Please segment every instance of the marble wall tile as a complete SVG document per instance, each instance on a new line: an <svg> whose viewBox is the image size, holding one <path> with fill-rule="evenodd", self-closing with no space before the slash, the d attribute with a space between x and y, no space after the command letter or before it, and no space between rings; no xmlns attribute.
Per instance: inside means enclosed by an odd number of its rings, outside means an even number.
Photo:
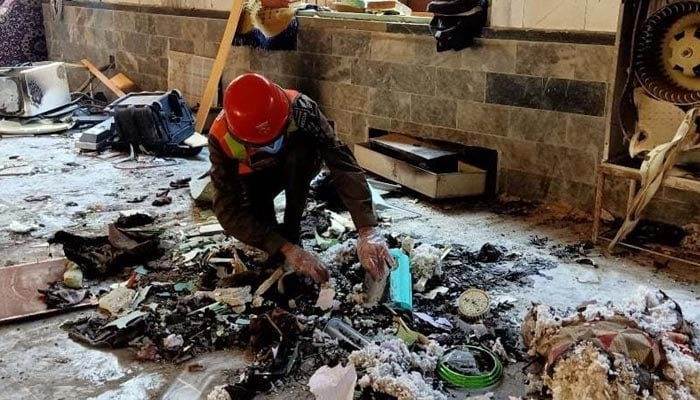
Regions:
<svg viewBox="0 0 700 400"><path fill-rule="evenodd" d="M599 116L604 114L606 99L606 84L602 83L550 78L545 78L503 74L487 73L486 103L508 105L529 108Z"/></svg>
<svg viewBox="0 0 700 400"><path fill-rule="evenodd" d="M380 116L403 120L409 120L410 118L411 105L410 96L403 93L380 88L372 88L369 93L369 110L370 114Z"/></svg>
<svg viewBox="0 0 700 400"><path fill-rule="evenodd" d="M411 95L411 122L422 124L426 124L435 126L456 128L456 122L457 102L453 100L441 99L435 97L418 95Z"/></svg>
<svg viewBox="0 0 700 400"><path fill-rule="evenodd" d="M457 110L457 128L464 131L476 132L480 133L504 136L508 134L510 108L506 107L476 102L459 102Z"/></svg>
<svg viewBox="0 0 700 400"><path fill-rule="evenodd" d="M427 67L415 65L395 64L389 64L389 68L387 72L389 75L389 88L397 91L430 95L435 94L436 80L436 69L433 67Z"/></svg>
<svg viewBox="0 0 700 400"><path fill-rule="evenodd" d="M357 58L368 58L370 54L370 46L371 36L369 32L337 31L332 34L332 54Z"/></svg>
<svg viewBox="0 0 700 400"><path fill-rule="evenodd" d="M436 93L438 97L465 100L478 101L483 102L485 94L486 73L482 72L463 71L459 70L453 70L437 68Z"/></svg>
<svg viewBox="0 0 700 400"><path fill-rule="evenodd" d="M530 141L560 145L564 145L566 142L567 114L558 112L523 108L512 108L510 115L510 120L508 132L508 136L511 137Z"/></svg>

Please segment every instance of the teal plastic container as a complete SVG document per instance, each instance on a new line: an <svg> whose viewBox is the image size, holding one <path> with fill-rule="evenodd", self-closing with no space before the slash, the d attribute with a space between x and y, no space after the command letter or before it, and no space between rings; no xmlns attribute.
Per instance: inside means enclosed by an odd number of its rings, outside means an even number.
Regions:
<svg viewBox="0 0 700 400"><path fill-rule="evenodd" d="M395 259L396 267L390 272L390 298L392 303L399 308L410 311L412 310L412 278L410 268L410 258L399 249L391 249L389 254Z"/></svg>

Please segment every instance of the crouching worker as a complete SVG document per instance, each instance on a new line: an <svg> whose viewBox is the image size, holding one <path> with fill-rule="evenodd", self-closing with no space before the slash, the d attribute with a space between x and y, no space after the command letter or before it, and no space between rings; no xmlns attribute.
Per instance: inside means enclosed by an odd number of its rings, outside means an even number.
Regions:
<svg viewBox="0 0 700 400"><path fill-rule="evenodd" d="M326 282L330 277L327 269L316 256L300 247L300 226L312 179L319 172L322 160L330 170L336 190L347 207L359 232L358 255L362 265L377 281L385 272L384 264L394 265L386 244L378 230L369 188L365 176L348 147L341 142L315 102L305 95L292 90L285 90L262 76L255 74L244 74L232 81L224 93L224 108L210 128L209 145L212 168L211 177L215 189L214 210L219 221L227 233L247 244L265 251L271 256L281 253L289 264L298 272L308 276L318 283ZM272 199L285 190L286 204L283 224L278 224Z"/></svg>

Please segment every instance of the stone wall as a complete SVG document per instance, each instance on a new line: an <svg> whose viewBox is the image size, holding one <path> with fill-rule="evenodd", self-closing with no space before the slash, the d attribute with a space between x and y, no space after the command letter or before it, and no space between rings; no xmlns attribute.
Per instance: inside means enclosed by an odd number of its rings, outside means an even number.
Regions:
<svg viewBox="0 0 700 400"><path fill-rule="evenodd" d="M246 48L234 48L224 75L225 82L244 71L262 72L285 87L300 89L316 99L335 124L340 137L350 144L367 140L369 127L497 150L499 159L498 190L527 198L563 201L588 210L593 204L596 166L602 158L606 121L605 112L614 60L613 35L518 31L488 31L476 47L457 52L437 53L428 26L311 18L301 18L297 51L269 52ZM222 17L164 15L134 11L68 6L62 22L46 21L51 58L72 61L85 57L100 61L115 54L119 70L134 78L146 90L180 87L192 103L196 103L204 85L226 21ZM652 206L652 216L676 222L697 214L696 202L679 192L668 192ZM623 182L612 182L609 209L620 212L627 198Z"/></svg>

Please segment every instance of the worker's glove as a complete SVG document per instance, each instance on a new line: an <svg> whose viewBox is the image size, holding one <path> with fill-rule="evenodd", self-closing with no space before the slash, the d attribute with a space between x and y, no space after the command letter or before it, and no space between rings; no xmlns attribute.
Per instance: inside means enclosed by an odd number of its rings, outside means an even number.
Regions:
<svg viewBox="0 0 700 400"><path fill-rule="evenodd" d="M329 281L329 274L327 270L318 258L314 255L298 246L288 243L282 246L281 251L285 256L287 261L296 271L313 279L317 283L323 283Z"/></svg>
<svg viewBox="0 0 700 400"><path fill-rule="evenodd" d="M358 252L358 256L361 264L372 276L377 281L383 278L387 271L385 264L394 269L395 263L393 257L391 257L387 244L384 238L376 228L372 227L367 227L359 229Z"/></svg>

